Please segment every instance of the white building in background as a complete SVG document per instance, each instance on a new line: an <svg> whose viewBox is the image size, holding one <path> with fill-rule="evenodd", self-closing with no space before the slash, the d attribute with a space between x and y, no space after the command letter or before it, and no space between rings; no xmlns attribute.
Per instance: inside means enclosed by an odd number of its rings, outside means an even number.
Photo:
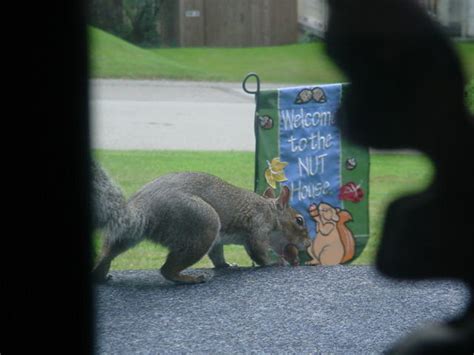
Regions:
<svg viewBox="0 0 474 355"><path fill-rule="evenodd" d="M474 0L417 0L446 30L449 35L453 37L470 38L474 38ZM298 0L298 22L302 29L311 32L322 38L327 27L328 11L327 0Z"/></svg>
<svg viewBox="0 0 474 355"><path fill-rule="evenodd" d="M328 6L326 0L298 0L297 6L298 23L302 29L309 32L314 34L319 37L323 37L327 27L328 11Z"/></svg>

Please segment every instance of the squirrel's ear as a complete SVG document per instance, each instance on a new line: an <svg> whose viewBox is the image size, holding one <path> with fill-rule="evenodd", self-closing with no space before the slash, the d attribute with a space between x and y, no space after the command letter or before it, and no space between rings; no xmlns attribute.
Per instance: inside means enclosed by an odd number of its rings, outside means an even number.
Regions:
<svg viewBox="0 0 474 355"><path fill-rule="evenodd" d="M272 198L274 199L275 197L273 188L269 187L263 192L262 196L266 198Z"/></svg>
<svg viewBox="0 0 474 355"><path fill-rule="evenodd" d="M278 205L281 209L284 209L288 207L290 196L290 191L288 187L286 186L282 186L281 190L280 195L277 201Z"/></svg>

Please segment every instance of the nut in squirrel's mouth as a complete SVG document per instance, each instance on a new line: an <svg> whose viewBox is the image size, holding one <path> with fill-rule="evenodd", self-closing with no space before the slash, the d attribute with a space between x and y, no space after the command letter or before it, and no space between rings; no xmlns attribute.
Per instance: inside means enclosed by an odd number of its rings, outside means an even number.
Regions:
<svg viewBox="0 0 474 355"><path fill-rule="evenodd" d="M311 241L312 240L308 238L301 242L297 243L290 243L285 246L285 247L289 248L293 247L299 250L300 251L306 251L308 247L310 247L312 243Z"/></svg>
<svg viewBox="0 0 474 355"><path fill-rule="evenodd" d="M300 265L300 253L303 251L298 248L296 244L292 243L289 243L284 247L282 255L281 255L285 261L289 263L289 265L293 266L297 266Z"/></svg>
<svg viewBox="0 0 474 355"><path fill-rule="evenodd" d="M289 249L294 248L298 250L299 251L306 251L309 246L310 248L311 244L311 240L303 241L305 242L297 243L288 243L285 247L285 249Z"/></svg>

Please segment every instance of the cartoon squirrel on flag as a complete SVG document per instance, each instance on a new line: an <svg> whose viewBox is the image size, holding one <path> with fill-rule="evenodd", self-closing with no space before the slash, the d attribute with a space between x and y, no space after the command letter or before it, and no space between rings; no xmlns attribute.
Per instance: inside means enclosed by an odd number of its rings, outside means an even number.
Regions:
<svg viewBox="0 0 474 355"><path fill-rule="evenodd" d="M329 204L325 203L321 203L318 205L314 204L310 205L309 210L310 215L317 222L317 235L311 246L307 250L312 259L305 264L310 265L335 265L344 263L351 260L355 254L355 240L353 234L345 224L352 220L352 215L346 210L335 208Z"/></svg>

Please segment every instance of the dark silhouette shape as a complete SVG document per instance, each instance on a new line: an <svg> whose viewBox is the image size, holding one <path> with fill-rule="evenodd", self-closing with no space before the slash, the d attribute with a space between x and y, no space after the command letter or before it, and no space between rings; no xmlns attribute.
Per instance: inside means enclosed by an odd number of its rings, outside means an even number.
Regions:
<svg viewBox="0 0 474 355"><path fill-rule="evenodd" d="M435 175L431 184L425 191L400 198L391 203L386 215L383 234L376 261L377 268L387 276L403 279L452 278L463 280L474 292L474 276L472 265L474 224L474 199L472 159L474 136L473 119L466 108L464 92L465 82L460 62L454 48L441 29L413 0L330 0L330 16L327 34L327 52L348 77L351 87L341 110L341 124L351 140L365 146L388 149L409 148L420 150L428 155L435 167ZM474 304L471 296L471 303L460 318L434 328L422 330L392 350L396 353L419 353L437 351L472 351L474 335Z"/></svg>
<svg viewBox="0 0 474 355"><path fill-rule="evenodd" d="M89 273L91 266L91 228L89 174L90 158L88 108L88 69L87 36L85 19L87 1L72 0L66 2L30 3L21 20L12 17L11 28L18 27L20 23L27 23L33 28L32 35L16 36L22 38L10 59L8 69L10 76L7 102L12 118L4 121L10 138L8 150L4 144L4 178L9 184L2 192L8 215L3 218L5 225L3 256L3 276L9 280L2 284L3 307L2 320L7 324L2 335L2 348L1 353L12 352L30 354L42 349L49 353L93 354L94 341L93 294ZM15 13L25 10L25 5L21 4ZM18 76L20 72L29 73L22 79Z"/></svg>

